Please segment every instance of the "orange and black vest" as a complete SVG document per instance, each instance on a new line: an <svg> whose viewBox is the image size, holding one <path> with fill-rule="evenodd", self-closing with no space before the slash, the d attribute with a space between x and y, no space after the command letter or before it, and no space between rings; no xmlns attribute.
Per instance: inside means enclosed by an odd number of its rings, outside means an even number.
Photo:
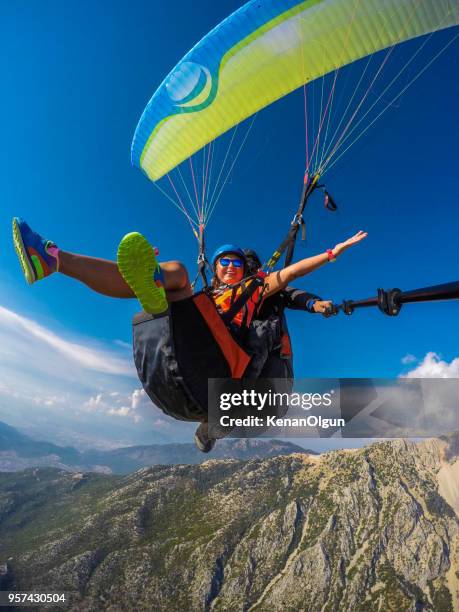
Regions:
<svg viewBox="0 0 459 612"><path fill-rule="evenodd" d="M263 300L263 284L259 282L259 279L264 279L267 275L263 272L257 274L257 280L253 279L243 282L236 287L228 287L222 290L215 290L212 296L218 311L223 315L229 312L231 308L240 297L246 292L251 293L247 300L243 301L240 309L236 312L231 321L234 324L238 327L248 327L257 311ZM257 287L250 287L253 282L257 282Z"/></svg>

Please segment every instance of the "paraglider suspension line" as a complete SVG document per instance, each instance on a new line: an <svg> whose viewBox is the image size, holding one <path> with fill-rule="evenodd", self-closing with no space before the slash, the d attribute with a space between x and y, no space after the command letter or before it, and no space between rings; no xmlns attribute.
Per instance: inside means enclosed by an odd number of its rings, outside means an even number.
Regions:
<svg viewBox="0 0 459 612"><path fill-rule="evenodd" d="M285 251L285 258L284 267L289 266L293 258L294 250L298 232L301 227L302 239L306 239L306 227L303 215L308 199L318 186L319 175L317 174L310 178L307 171L304 176L303 188L299 206L297 211L292 220L288 233L278 248L271 257L266 266L268 273L278 262Z"/></svg>

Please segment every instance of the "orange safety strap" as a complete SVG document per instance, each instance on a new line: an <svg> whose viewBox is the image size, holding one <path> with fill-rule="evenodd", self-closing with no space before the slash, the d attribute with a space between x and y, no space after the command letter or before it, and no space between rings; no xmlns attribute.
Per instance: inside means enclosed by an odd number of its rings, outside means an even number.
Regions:
<svg viewBox="0 0 459 612"><path fill-rule="evenodd" d="M291 341L290 340L289 334L284 331L282 334L281 339L281 348L280 353L282 357L291 357L292 355Z"/></svg>
<svg viewBox="0 0 459 612"><path fill-rule="evenodd" d="M193 301L207 324L215 340L219 346L231 370L231 377L237 379L242 378L251 358L238 344L231 335L221 318L212 301L206 294L202 293L194 296Z"/></svg>

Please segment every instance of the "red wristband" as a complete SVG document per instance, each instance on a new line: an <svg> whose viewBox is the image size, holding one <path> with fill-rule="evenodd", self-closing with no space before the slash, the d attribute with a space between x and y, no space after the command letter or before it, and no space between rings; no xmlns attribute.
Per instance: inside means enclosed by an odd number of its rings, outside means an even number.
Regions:
<svg viewBox="0 0 459 612"><path fill-rule="evenodd" d="M336 257L334 254L332 249L327 249L326 252L328 256L328 261L330 262L334 262L336 261Z"/></svg>

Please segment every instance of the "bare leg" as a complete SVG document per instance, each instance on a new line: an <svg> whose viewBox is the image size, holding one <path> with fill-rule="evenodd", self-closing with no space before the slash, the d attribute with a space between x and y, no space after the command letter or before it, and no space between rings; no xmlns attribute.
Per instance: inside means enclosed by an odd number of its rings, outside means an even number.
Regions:
<svg viewBox="0 0 459 612"><path fill-rule="evenodd" d="M120 274L116 262L70 253L60 250L58 258L58 271L85 284L93 290L107 296L119 298L132 298L136 296ZM164 273L164 284L167 294L168 301L176 301L193 295L186 268L178 261L163 262L160 265Z"/></svg>
<svg viewBox="0 0 459 612"><path fill-rule="evenodd" d="M180 261L170 261L159 264L164 274L164 285L168 301L169 302L177 301L192 296L193 293L189 279L188 273L186 268Z"/></svg>
<svg viewBox="0 0 459 612"><path fill-rule="evenodd" d="M112 261L70 253L60 250L58 257L58 271L85 284L93 290L106 296L121 298L131 298L135 296L131 289L124 280L119 271L116 263Z"/></svg>

